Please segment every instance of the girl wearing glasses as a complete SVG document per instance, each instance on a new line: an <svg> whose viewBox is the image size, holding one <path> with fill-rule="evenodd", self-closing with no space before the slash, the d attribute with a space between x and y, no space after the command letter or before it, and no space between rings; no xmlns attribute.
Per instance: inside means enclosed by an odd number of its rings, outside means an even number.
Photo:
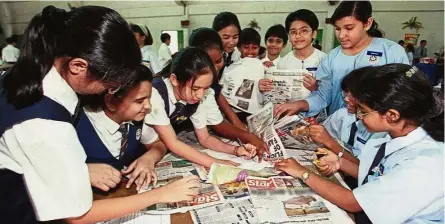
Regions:
<svg viewBox="0 0 445 224"><path fill-rule="evenodd" d="M4 91L0 97L0 215L5 223L35 223L45 221L62 219L71 223L93 223L119 217L159 202L171 202L190 199L197 194L200 185L196 177L185 178L165 189L159 189L131 197L93 201L85 151L80 142L73 124L80 108L77 94L100 94L111 88L128 85L136 81L136 71L141 61L141 55L130 27L118 13L111 9L95 6L78 7L68 12L48 5L41 13L33 17L25 32L21 54L17 62L5 77L3 84ZM187 190L182 191L182 185L187 185Z"/></svg>
<svg viewBox="0 0 445 224"><path fill-rule="evenodd" d="M305 99L311 92L317 89L317 81L314 76L314 74L317 70L318 66L327 54L313 47L312 42L316 37L319 24L318 18L316 16L312 11L306 9L302 9L291 13L286 18L285 23L286 31L289 37L290 42L292 45L293 50L283 57L280 60L277 66L278 69L290 70L295 69L307 69L311 74L304 74L303 84L306 89L305 93L302 95L301 99ZM268 79L263 79L260 83L261 91L263 92L272 90L272 80Z"/></svg>
<svg viewBox="0 0 445 224"><path fill-rule="evenodd" d="M355 69L367 66L376 66L391 63L399 63L410 64L404 50L401 46L394 42L383 38L372 37L377 27L372 15L372 4L368 1L342 1L336 9L331 17L331 21L335 28L335 34L341 45L329 52L328 56L322 62L318 68L316 75L318 82L318 90L311 93L307 99L277 106L275 112L275 116L279 116L282 114L293 114L300 111L308 111L308 116L312 116L320 112L327 107L329 116L337 110L345 106L340 87L341 81L345 75Z"/></svg>
<svg viewBox="0 0 445 224"><path fill-rule="evenodd" d="M443 151L444 145L443 94L434 91L426 76L416 68L403 64L390 64L382 66L361 68L351 72L363 75L353 93L357 97L358 103L357 116L371 133L380 132L388 132L384 137L370 139L362 150L359 166L329 151L327 155L320 159L322 165L318 168L321 174L329 176L340 170L358 179L358 187L352 191L328 181L309 171L292 159L276 164L277 169L282 170L295 177L302 178L305 183L325 199L350 212L364 212L356 214L356 223L444 223L444 217L444 155Z"/></svg>

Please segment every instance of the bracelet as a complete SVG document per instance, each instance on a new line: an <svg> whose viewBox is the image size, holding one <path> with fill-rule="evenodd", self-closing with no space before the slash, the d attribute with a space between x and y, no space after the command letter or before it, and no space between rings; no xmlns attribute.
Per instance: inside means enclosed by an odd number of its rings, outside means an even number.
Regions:
<svg viewBox="0 0 445 224"><path fill-rule="evenodd" d="M234 150L234 154L238 157L239 157L238 152L238 151L240 147L241 146L236 146Z"/></svg>

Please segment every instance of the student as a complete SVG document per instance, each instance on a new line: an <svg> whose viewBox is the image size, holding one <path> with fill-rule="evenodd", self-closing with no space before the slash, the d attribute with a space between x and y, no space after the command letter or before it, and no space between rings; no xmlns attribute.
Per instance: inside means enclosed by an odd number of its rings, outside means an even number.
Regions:
<svg viewBox="0 0 445 224"><path fill-rule="evenodd" d="M166 147L158 138L157 133L150 127L142 122L146 114L150 112L151 108L150 104L152 73L148 68L141 64L137 71L136 81L126 88L122 88L114 93L108 93L98 96L96 102L92 101L81 110L76 128L81 143L87 156L86 160L90 173L90 179L93 186L105 191L115 187L121 181L120 170L126 168L123 172L124 176L131 173L130 179L127 184L127 188L134 182L137 186L137 191L142 187L147 187L153 179L153 185L156 185L157 177L155 171L155 163L159 162L164 156L166 152Z"/></svg>
<svg viewBox="0 0 445 224"><path fill-rule="evenodd" d="M210 28L199 28L194 31L191 35L189 41L189 46L197 47L205 50L208 54L212 60L217 73L221 75L222 69L224 66L223 50L223 46L220 35L214 30ZM221 87L218 82L219 76L216 81L215 79L211 87L214 90L217 103L221 111L227 120L234 125L242 130L247 130L247 128L233 111L226 99L221 93Z"/></svg>
<svg viewBox="0 0 445 224"><path fill-rule="evenodd" d="M321 61L325 58L326 54L312 46L313 39L316 38L319 22L316 16L312 11L305 9L301 9L289 14L285 21L286 30L293 48L293 51L290 52L282 58L280 60L277 66L278 69L292 70L293 69L306 69L310 74L304 74L303 86L307 89L302 97L304 100L310 93L310 91L315 91L317 88L317 81L314 75ZM272 90L272 80L266 79L261 81L261 92Z"/></svg>
<svg viewBox="0 0 445 224"><path fill-rule="evenodd" d="M405 47L405 41L403 40L399 40L398 43L401 47Z"/></svg>
<svg viewBox="0 0 445 224"><path fill-rule="evenodd" d="M134 34L138 44L141 50L142 57L142 61L146 66L150 68L154 75L155 75L162 70L162 68L159 64L159 60L156 52L152 49L153 39L149 29L145 25L141 24L131 24L131 28Z"/></svg>
<svg viewBox="0 0 445 224"><path fill-rule="evenodd" d="M309 133L312 139L317 143L322 144L332 151L337 154L342 154L344 158L359 165L359 161L358 159L364 146L373 134L369 133L361 120L356 117L357 106L357 102L352 92L362 76L360 73L350 73L343 78L341 85L344 99L346 103L346 107L338 110L331 115L320 125L311 125L309 128ZM348 148L351 152L351 154L344 150L344 147ZM337 140L341 142L340 144Z"/></svg>
<svg viewBox="0 0 445 224"><path fill-rule="evenodd" d="M414 56L415 50L413 45L412 44L408 44L406 47L406 52L410 65L413 65Z"/></svg>
<svg viewBox="0 0 445 224"><path fill-rule="evenodd" d="M280 54L287 44L288 38L285 28L280 24L270 27L266 32L264 41L267 49L267 53L266 57L261 60L263 64L266 68L266 73L271 74L278 64L281 58Z"/></svg>
<svg viewBox="0 0 445 224"><path fill-rule="evenodd" d="M328 115L345 106L340 87L341 81L345 75L355 69L367 66L376 66L391 63L400 63L409 64L404 48L394 42L386 39L373 37L369 34L374 32L375 24L372 14L372 4L368 1L342 1L331 16L331 20L335 27L335 34L341 45L331 51L318 67L316 74L316 78L318 81L318 90L311 92L308 98L291 103L283 104L276 107L274 112L276 117L282 114L290 115L300 111L308 111L307 116L312 116L327 108Z"/></svg>
<svg viewBox="0 0 445 224"><path fill-rule="evenodd" d="M99 94L108 90L113 91L132 82L136 79L134 70L140 65L141 57L134 36L125 20L116 11L104 7L92 6L78 7L68 12L48 5L43 11L32 19L24 34L23 50L17 62L6 75L3 86L5 92L0 97L0 121L1 127L0 152L0 214L4 223L35 223L42 221L61 219L71 223L93 223L119 217L157 203L192 199L192 195L196 195L200 185L196 177L185 178L161 188L130 197L92 201L92 194L85 152L79 141L74 127L71 123L79 110L77 94Z"/></svg>
<svg viewBox="0 0 445 224"><path fill-rule="evenodd" d="M212 28L218 32L222 40L224 49L224 63L225 67L229 66L233 63L240 59L241 55L237 48L238 41L241 30L240 24L236 15L230 12L221 12L214 17Z"/></svg>
<svg viewBox="0 0 445 224"><path fill-rule="evenodd" d="M224 69L224 71L220 83L222 87L222 93L226 98L229 103L242 121L248 116L262 108L263 96L258 87L259 80L263 78L265 73L265 69L261 62L257 57L259 53L261 38L260 34L253 28L244 28L240 34L238 45L238 49L241 53L241 59L235 62L230 66Z"/></svg>
<svg viewBox="0 0 445 224"><path fill-rule="evenodd" d="M331 152L320 159L323 165L318 168L321 174L330 175L339 169L357 178L359 187L352 191L322 178L298 164L295 160L290 159L276 164L276 168L302 180L318 194L325 199L349 212L357 212L364 211L365 215L356 215L356 223L444 223L444 191L443 184L444 180L443 125L443 97L439 95L434 96L433 89L425 75L417 69L403 64L389 64L381 66L358 69L352 73L362 73L364 77L358 84L354 94L358 100L357 116L361 119L369 132L386 132L390 134L380 138L372 138L363 149L360 158L360 165L354 164L342 158Z"/></svg>
<svg viewBox="0 0 445 224"><path fill-rule="evenodd" d="M6 38L7 46L2 49L2 60L6 63L13 63L17 62L18 56L19 58L20 50L14 46L16 46L16 39L13 37L8 37L10 38Z"/></svg>
<svg viewBox="0 0 445 224"><path fill-rule="evenodd" d="M231 165L239 165L230 161L217 159L196 150L182 142L178 138L176 134L184 129L184 124L189 120L192 122L194 130L200 144L204 147L213 150L245 157L250 160L256 153L256 148L249 143L247 148L232 145L225 143L213 136L209 134L207 126L220 124L223 120L222 116L215 101L214 92L210 87L216 75L216 71L208 54L204 50L197 48L192 47L183 49L179 52L170 65L163 69L161 73L162 77L158 77L153 80L152 104L153 106L152 112L145 117L145 122L153 127L159 135L161 139L172 152L192 162L208 167L215 163Z"/></svg>
<svg viewBox="0 0 445 224"><path fill-rule="evenodd" d="M216 125L210 125L210 128L217 134L222 137L234 140L238 138L243 142L252 144L256 147L260 160L264 152L269 150L265 142L255 135L247 131L245 126L234 112L223 95L221 94L221 87L215 79L211 87L215 93L215 98L221 110L225 116L231 123L224 121ZM207 52L214 64L217 73L222 69L223 65L223 55L222 57L223 48L221 39L218 33L214 30L210 28L199 28L194 31L190 37L189 42L189 46L201 48Z"/></svg>
<svg viewBox="0 0 445 224"><path fill-rule="evenodd" d="M427 41L425 40L421 40L420 45L415 51L414 54L414 60L413 64L415 65L415 64L419 63L421 58L429 56L428 55L426 45L427 45Z"/></svg>
<svg viewBox="0 0 445 224"><path fill-rule="evenodd" d="M159 49L158 53L159 59L159 63L162 67L163 68L165 67L171 62L172 58L172 54L168 46L169 46L171 41L171 37L168 33L164 33L162 34L161 35L161 41L162 43Z"/></svg>

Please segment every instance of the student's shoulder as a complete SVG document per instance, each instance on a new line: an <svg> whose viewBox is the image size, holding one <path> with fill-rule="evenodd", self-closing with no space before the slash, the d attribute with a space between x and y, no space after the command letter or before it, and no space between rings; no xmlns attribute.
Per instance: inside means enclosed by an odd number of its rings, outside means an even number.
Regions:
<svg viewBox="0 0 445 224"><path fill-rule="evenodd" d="M374 38L375 43L376 43L381 46L385 49L387 49L389 53L390 52L396 51L405 53L405 52L404 48L397 43L391 40L384 38Z"/></svg>
<svg viewBox="0 0 445 224"><path fill-rule="evenodd" d="M333 117L340 118L352 115L348 113L347 108L343 107L344 108L341 108L335 111L331 116ZM355 116L354 114L353 116Z"/></svg>
<svg viewBox="0 0 445 224"><path fill-rule="evenodd" d="M317 58L321 59L321 60L325 58L327 55L326 53L315 48L315 51L314 51Z"/></svg>

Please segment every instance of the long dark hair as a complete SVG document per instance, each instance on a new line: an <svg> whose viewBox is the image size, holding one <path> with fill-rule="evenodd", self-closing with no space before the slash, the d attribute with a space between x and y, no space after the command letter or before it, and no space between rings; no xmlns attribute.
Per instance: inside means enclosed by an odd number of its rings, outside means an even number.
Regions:
<svg viewBox="0 0 445 224"><path fill-rule="evenodd" d="M144 45L153 45L153 38L150 31L147 26L140 24L131 24L130 26L132 31L139 34L140 35L142 35L146 37L144 41Z"/></svg>
<svg viewBox="0 0 445 224"><path fill-rule="evenodd" d="M239 32L241 32L241 27L239 21L237 17L234 13L230 12L222 12L218 14L217 14L214 19L213 21L212 28L218 32L223 29L231 25L236 26L234 27L238 28Z"/></svg>
<svg viewBox="0 0 445 224"><path fill-rule="evenodd" d="M372 67L365 67L354 71L354 73L362 73L362 78L357 84L356 88L353 88L353 95L357 98L359 102L364 104L380 113L384 113L390 109L397 110L402 118L406 119L416 126L422 126L428 133L433 138L438 141L444 141L443 96L439 93L434 92L432 87L429 81L423 72L414 67L403 64L387 64L387 65Z"/></svg>
<svg viewBox="0 0 445 224"><path fill-rule="evenodd" d="M335 22L345 17L351 16L365 24L372 15L372 4L368 1L342 1L336 9L331 17L331 21L335 26ZM374 20L370 28L367 32L369 36L376 37L384 37L384 32L379 29L376 21Z"/></svg>
<svg viewBox="0 0 445 224"><path fill-rule="evenodd" d="M135 71L141 60L140 51L130 27L116 11L108 8L96 6L87 6L76 8L69 12L52 6L46 6L41 13L33 17L24 34L24 38L19 59L10 71L4 81L4 88L8 102L18 108L25 107L39 101L43 95L42 80L51 68L55 59L60 57L75 58L82 58L88 62L88 78L92 80L100 80L104 83L126 85L135 80Z"/></svg>
<svg viewBox="0 0 445 224"><path fill-rule="evenodd" d="M189 81L194 81L198 76L211 72L214 80L215 80L217 73L211 59L205 50L195 47L187 47L178 52L174 58L173 56L172 62L163 69L160 73L161 77L168 78L172 75L170 74L175 74L177 79L181 86L183 86Z"/></svg>

